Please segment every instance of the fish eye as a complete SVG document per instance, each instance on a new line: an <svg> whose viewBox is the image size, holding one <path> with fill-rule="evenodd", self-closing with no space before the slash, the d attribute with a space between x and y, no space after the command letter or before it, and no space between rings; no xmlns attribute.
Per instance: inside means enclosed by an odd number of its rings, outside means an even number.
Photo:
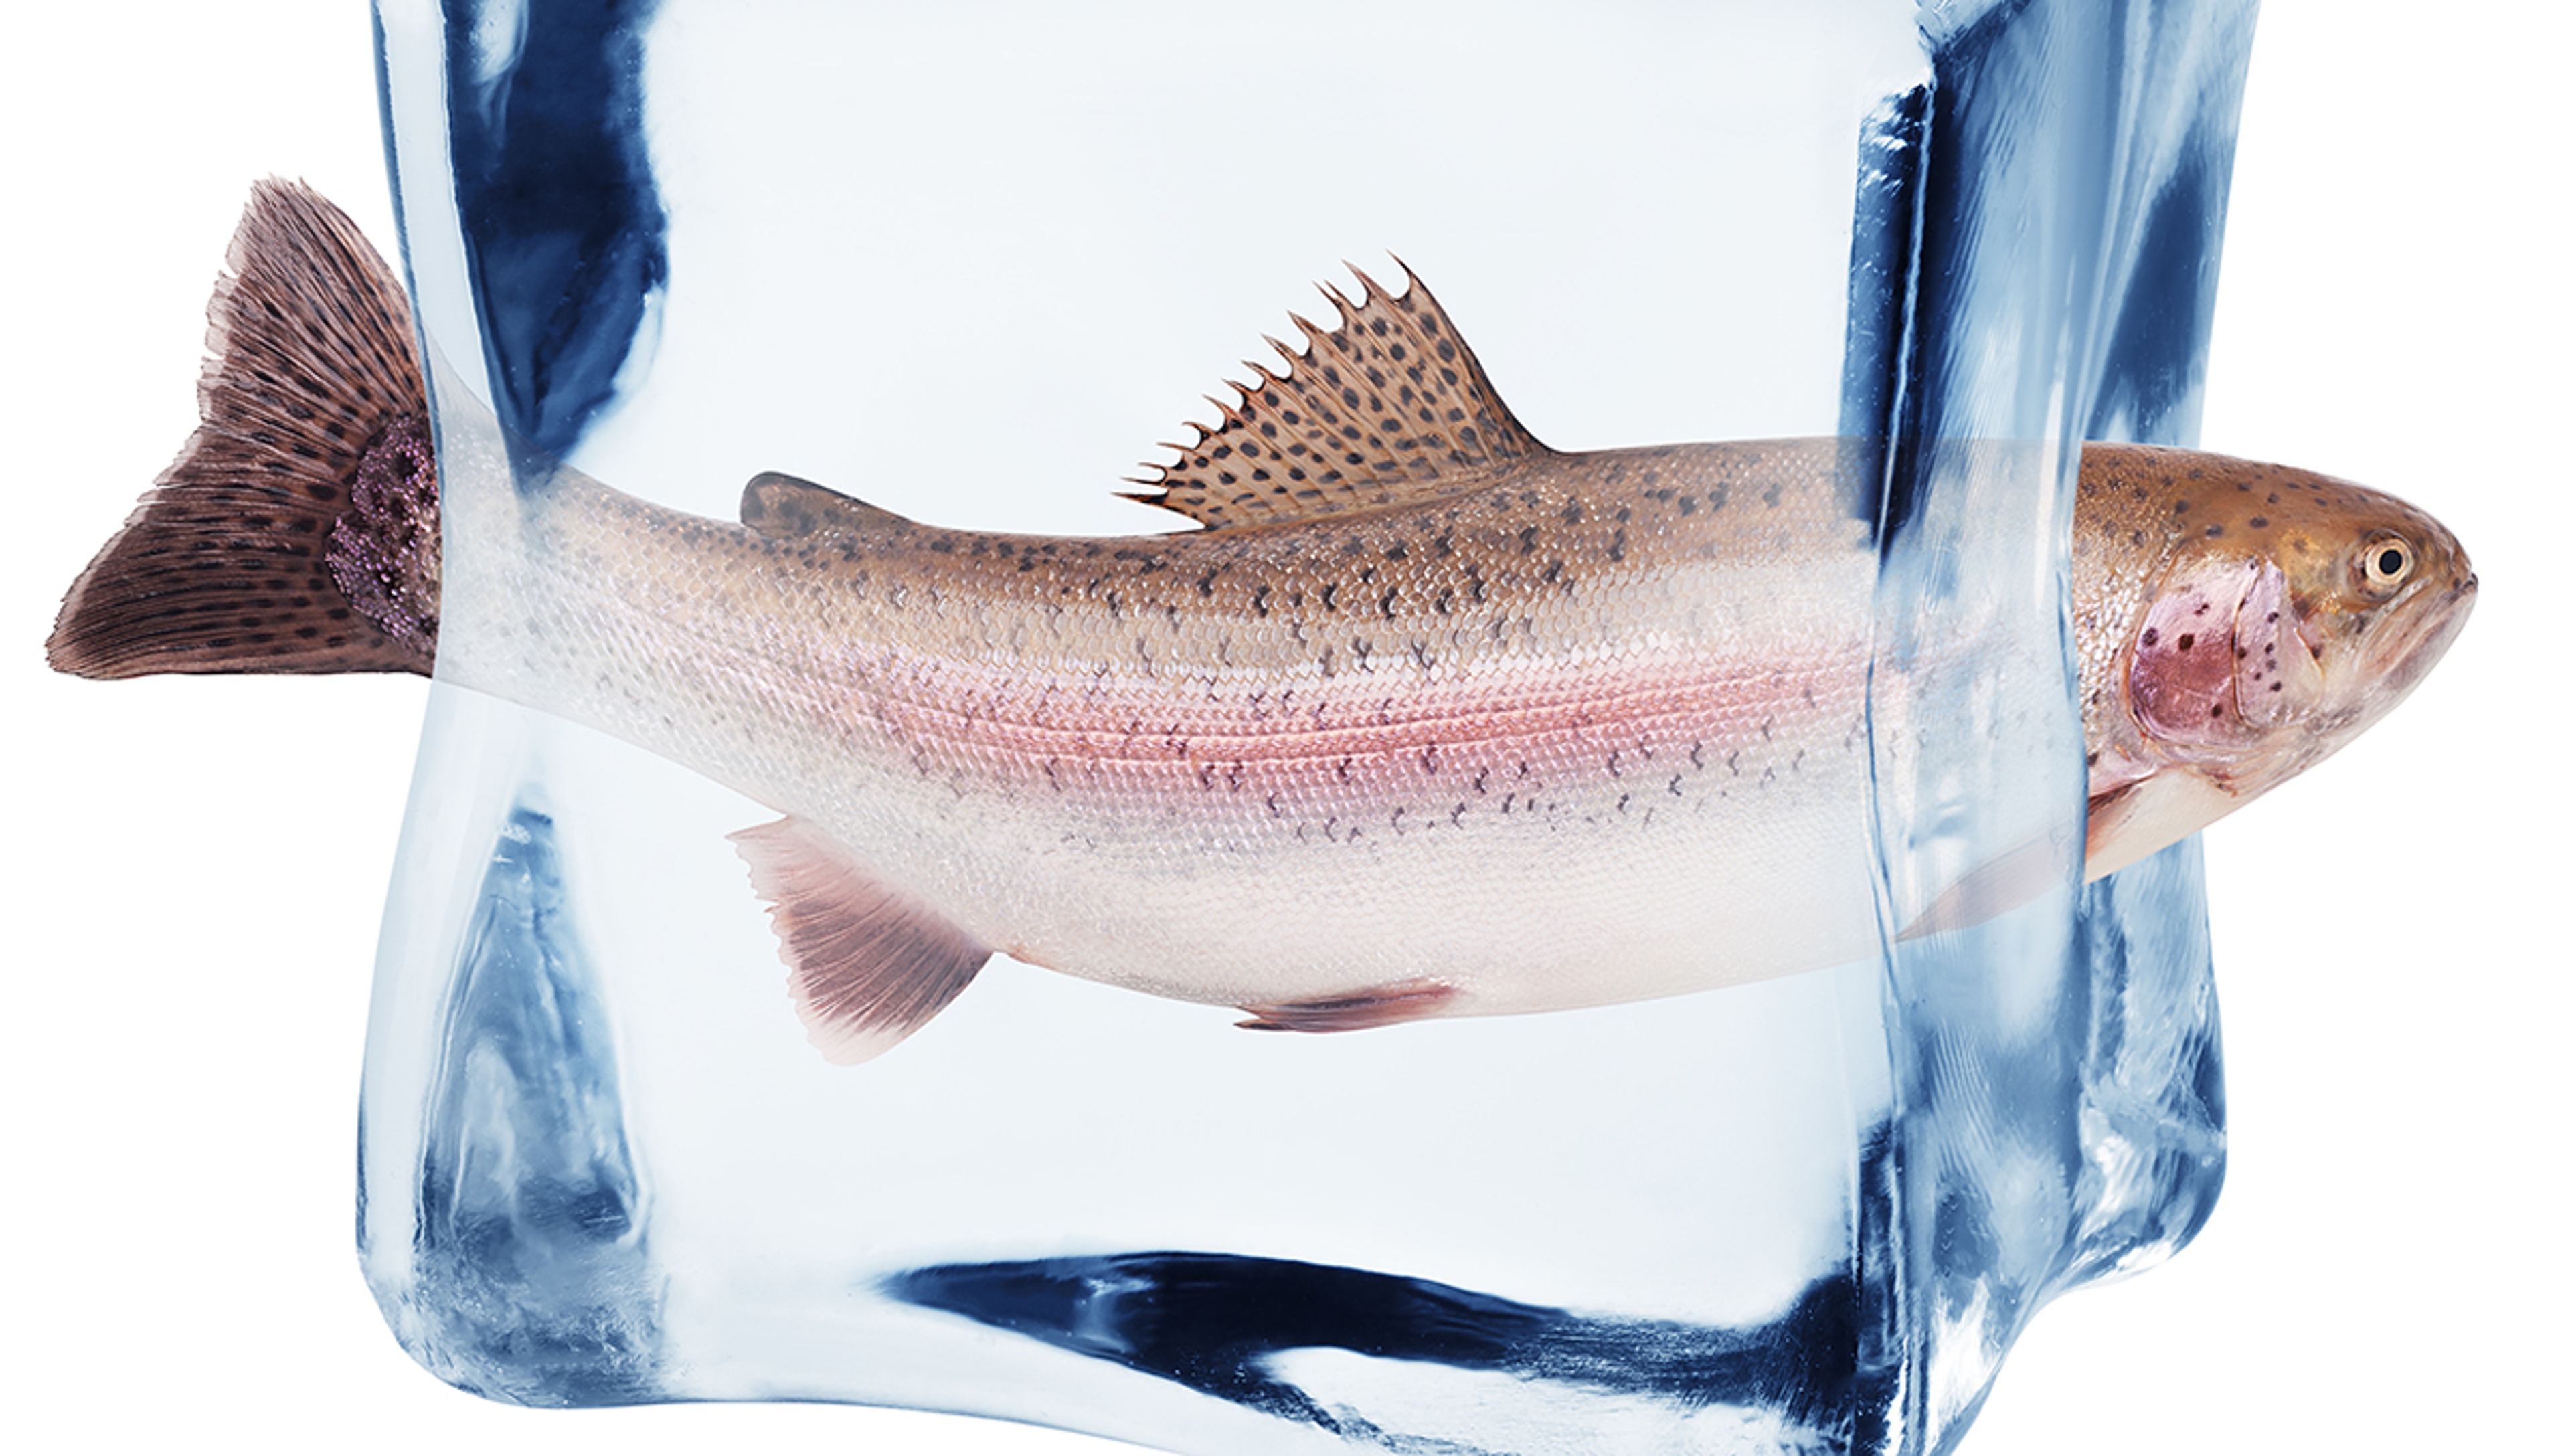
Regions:
<svg viewBox="0 0 2570 1456"><path fill-rule="evenodd" d="M2374 593L2389 592L2405 582L2415 567L2416 550L2403 539L2395 535L2382 535L2367 541L2359 555L2359 567L2363 588Z"/></svg>

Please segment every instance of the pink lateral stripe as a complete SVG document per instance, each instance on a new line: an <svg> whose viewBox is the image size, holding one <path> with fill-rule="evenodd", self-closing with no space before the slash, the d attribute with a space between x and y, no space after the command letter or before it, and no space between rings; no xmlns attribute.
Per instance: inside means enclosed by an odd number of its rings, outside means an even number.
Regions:
<svg viewBox="0 0 2570 1456"><path fill-rule="evenodd" d="M1127 679L1130 693L1026 691L1030 684L948 663L912 674L897 694L841 696L839 721L876 723L911 753L1024 783L1060 782L1067 765L1088 775L1175 769L1200 782L1205 769L1239 769L1277 778L1348 777L1341 765L1420 764L1433 774L1439 758L1458 763L1605 760L1619 748L1721 755L1851 721L1860 707L1863 658L1852 655L1837 665L1816 667L1810 659L1745 668L1736 661L1698 661L1553 674L1538 685L1411 681L1394 694L1319 688L1286 709L1283 694L1227 699L1215 693L1177 699Z"/></svg>

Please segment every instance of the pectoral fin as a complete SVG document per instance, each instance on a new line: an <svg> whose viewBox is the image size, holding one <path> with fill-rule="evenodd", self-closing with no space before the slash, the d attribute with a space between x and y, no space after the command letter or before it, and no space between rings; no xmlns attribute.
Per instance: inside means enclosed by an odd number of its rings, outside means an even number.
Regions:
<svg viewBox="0 0 2570 1456"><path fill-rule="evenodd" d="M2165 769L2090 799L2086 876L2092 881L2142 860L2196 832L2235 809L2242 801L2237 795L2194 771L2182 767Z"/></svg>
<svg viewBox="0 0 2570 1456"><path fill-rule="evenodd" d="M883 882L834 838L792 817L731 835L750 870L753 888L769 903L793 1001L815 1044L831 1062L849 1066L881 1055L931 1019L967 987L993 951L933 910Z"/></svg>
<svg viewBox="0 0 2570 1456"><path fill-rule="evenodd" d="M1945 889L1898 937L1910 941L1986 922L2024 906L2068 882L2071 871L2071 840L2066 831L2037 838L1976 868Z"/></svg>

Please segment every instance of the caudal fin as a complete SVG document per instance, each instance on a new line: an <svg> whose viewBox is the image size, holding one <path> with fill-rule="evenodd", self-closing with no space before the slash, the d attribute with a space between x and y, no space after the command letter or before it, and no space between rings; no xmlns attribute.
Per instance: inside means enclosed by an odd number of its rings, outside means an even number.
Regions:
<svg viewBox="0 0 2570 1456"><path fill-rule="evenodd" d="M436 647L439 570L437 484L424 387L402 286L348 217L304 184L271 179L256 185L210 307L209 359L200 387L201 424L181 453L68 592L46 651L56 670L102 679L175 672L430 672Z"/></svg>

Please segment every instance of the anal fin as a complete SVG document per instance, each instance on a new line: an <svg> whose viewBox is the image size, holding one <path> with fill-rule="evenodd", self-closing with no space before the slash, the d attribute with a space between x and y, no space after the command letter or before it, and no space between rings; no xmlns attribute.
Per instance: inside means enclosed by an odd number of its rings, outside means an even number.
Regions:
<svg viewBox="0 0 2570 1456"><path fill-rule="evenodd" d="M1235 1024L1244 1029L1320 1033L1370 1029L1438 1015L1456 994L1456 987L1444 981L1421 979L1373 987L1348 996L1240 1007L1253 1018Z"/></svg>
<svg viewBox="0 0 2570 1456"><path fill-rule="evenodd" d="M884 883L833 838L802 820L791 817L730 836L749 867L754 891L769 903L794 1004L814 1043L828 1060L845 1066L867 1061L887 1051L935 1016L970 984L993 950L928 907Z"/></svg>

